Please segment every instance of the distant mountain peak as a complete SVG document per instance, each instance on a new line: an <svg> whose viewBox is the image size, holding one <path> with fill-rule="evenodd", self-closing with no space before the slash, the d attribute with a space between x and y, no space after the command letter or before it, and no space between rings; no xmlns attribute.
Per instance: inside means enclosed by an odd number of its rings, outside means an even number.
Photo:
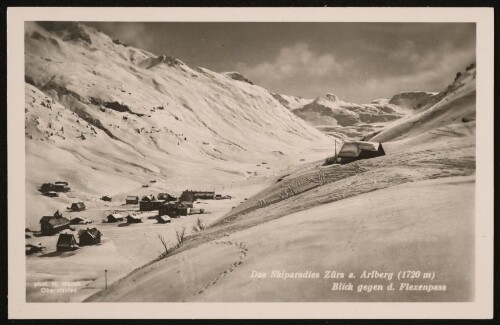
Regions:
<svg viewBox="0 0 500 325"><path fill-rule="evenodd" d="M328 93L323 96L317 98L318 102L320 100L327 100L333 102L341 101L340 100L339 96L332 93Z"/></svg>

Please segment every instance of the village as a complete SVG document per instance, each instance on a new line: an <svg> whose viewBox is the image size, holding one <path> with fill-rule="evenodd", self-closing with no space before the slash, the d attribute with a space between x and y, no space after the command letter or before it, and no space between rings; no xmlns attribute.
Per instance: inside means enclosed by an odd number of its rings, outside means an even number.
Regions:
<svg viewBox="0 0 500 325"><path fill-rule="evenodd" d="M81 290L81 295L57 296L64 302L66 298L75 301L80 300L106 286L102 278L103 270L109 271L106 281L110 283L136 268L161 257L165 250L172 250L181 245L184 238L200 232L228 212L246 202L248 194L255 194L265 187L265 183L256 180L254 185L231 188L231 195L218 193L214 191L183 190L178 197L166 192L160 192L138 195L127 195L123 197L113 197L104 193L97 200L100 204L87 207L85 202L76 200L63 209L40 216L40 229L26 229L26 254L33 269L38 269L42 273L58 269L58 264L64 263L62 258L70 263L61 269L71 268L75 262L69 262L76 258L78 264L85 265L90 279L87 287ZM361 159L376 157L385 154L381 144L359 141L343 143L342 148L332 147L334 155L324 160L324 165L345 164ZM56 181L52 183L40 184L38 190L41 195L58 198L73 192L68 181ZM139 194L153 189L149 185L158 185L156 180L152 179L138 190ZM67 269L61 277L66 280L74 278L81 279L83 274L68 275ZM29 286L26 288L32 297L36 297L40 293ZM256 165L267 170L271 169L267 162L263 161ZM268 179L281 178L272 171L268 171ZM58 262L49 262L50 258L57 258ZM299 164L303 164L305 159L300 159ZM254 175L249 175L250 181ZM106 257L103 262L102 256Z"/></svg>
<svg viewBox="0 0 500 325"><path fill-rule="evenodd" d="M67 218L58 210L52 215L40 217L40 232L26 229L26 238L58 235L55 251L60 252L74 251L80 247L101 244L101 231L96 227L100 224L115 224L119 227L124 225L155 221L159 224L171 223L173 218L179 218L185 216L205 213L205 208L194 208L195 202L201 204L201 200L223 200L233 198L228 195L217 194L213 191L201 191L185 190L178 199L167 193L158 193L156 197L152 195L145 195L140 200L138 196L127 196L120 210L110 211L101 222L95 222L81 214L74 217L75 212L85 213L86 209L85 202L76 202L66 209ZM53 184L45 183L40 186L40 191L44 196L48 193L67 192L71 190L67 182L58 181ZM40 243L38 245L26 244L26 254L42 253L51 250ZM112 202L111 196L103 195L101 201ZM198 228L204 227L202 222L198 221ZM73 235L76 230L78 235ZM48 195L52 198L56 195Z"/></svg>

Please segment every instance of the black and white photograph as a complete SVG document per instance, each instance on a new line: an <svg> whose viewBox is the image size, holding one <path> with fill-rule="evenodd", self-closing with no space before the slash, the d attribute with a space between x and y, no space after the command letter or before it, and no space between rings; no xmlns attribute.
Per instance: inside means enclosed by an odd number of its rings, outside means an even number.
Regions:
<svg viewBox="0 0 500 325"><path fill-rule="evenodd" d="M48 20L46 13L39 19L24 19L19 25L23 52L18 53L23 82L18 88L20 106L7 108L22 113L24 130L15 130L24 161L19 179L22 198L8 197L20 202L16 215L9 215L24 231L25 255L16 250L24 266L22 296L28 306L45 303L81 303L281 303L473 303L478 301L479 255L478 230L494 216L478 215L478 139L475 126L493 114L492 98L483 95L486 105L479 105L476 92L491 85L478 82L482 72L494 69L478 55L478 24L474 19L451 21L343 21L215 21L127 19L110 16L108 20L58 16ZM20 243L23 234L8 232ZM481 169L492 178L494 173Z"/></svg>

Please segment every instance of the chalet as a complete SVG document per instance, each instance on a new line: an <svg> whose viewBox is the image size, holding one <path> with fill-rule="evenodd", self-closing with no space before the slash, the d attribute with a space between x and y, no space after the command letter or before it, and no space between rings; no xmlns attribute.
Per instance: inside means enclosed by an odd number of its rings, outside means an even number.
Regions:
<svg viewBox="0 0 500 325"><path fill-rule="evenodd" d="M127 223L131 224L129 223L142 223L142 218L141 216L137 216L129 215L126 217Z"/></svg>
<svg viewBox="0 0 500 325"><path fill-rule="evenodd" d="M169 223L171 222L171 218L167 215L163 215L161 216L157 216L157 219L158 223Z"/></svg>
<svg viewBox="0 0 500 325"><path fill-rule="evenodd" d="M185 216L187 215L190 208L188 208L179 204L168 203L164 203L159 207L158 212L159 210L158 215L161 216L167 215L172 218L176 218L180 216Z"/></svg>
<svg viewBox="0 0 500 325"><path fill-rule="evenodd" d="M76 202L78 203L73 203L69 209L71 211L85 211L86 208L84 203L82 202Z"/></svg>
<svg viewBox="0 0 500 325"><path fill-rule="evenodd" d="M102 196L101 199L103 201L109 202L113 200L112 199L111 197L106 195L107 196Z"/></svg>
<svg viewBox="0 0 500 325"><path fill-rule="evenodd" d="M70 224L74 225L79 224L89 224L93 222L93 221L84 217L76 217L71 219L70 220Z"/></svg>
<svg viewBox="0 0 500 325"><path fill-rule="evenodd" d="M78 234L79 240L79 246L95 245L101 243L101 238L102 234L97 228L93 228L91 229L87 228L86 230L80 230Z"/></svg>
<svg viewBox="0 0 500 325"><path fill-rule="evenodd" d="M76 240L73 234L60 234L57 242L56 247L58 252L71 251L77 249L78 247Z"/></svg>
<svg viewBox="0 0 500 325"><path fill-rule="evenodd" d="M55 211L57 212L52 216L44 216L40 219L41 229L41 235L53 235L64 229L69 229L70 221L66 218L62 216L59 211Z"/></svg>
<svg viewBox="0 0 500 325"><path fill-rule="evenodd" d="M126 199L126 204L138 204L139 202L139 197L137 196L127 196Z"/></svg>
<svg viewBox="0 0 500 325"><path fill-rule="evenodd" d="M361 141L354 141L350 142L344 142L337 156L337 161L341 164L346 164L358 160L367 159L385 155L385 152L381 143Z"/></svg>
<svg viewBox="0 0 500 325"><path fill-rule="evenodd" d="M124 221L124 216L118 213L112 213L105 217L104 222L109 223L114 223Z"/></svg>
<svg viewBox="0 0 500 325"><path fill-rule="evenodd" d="M139 204L139 210L142 211L153 211L158 210L160 206L164 203L164 201L154 200L152 201L140 201Z"/></svg>

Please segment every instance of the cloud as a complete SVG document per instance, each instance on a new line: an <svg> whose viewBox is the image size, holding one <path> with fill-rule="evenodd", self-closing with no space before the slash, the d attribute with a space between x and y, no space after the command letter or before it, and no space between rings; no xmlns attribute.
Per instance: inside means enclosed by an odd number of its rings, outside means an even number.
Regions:
<svg viewBox="0 0 500 325"><path fill-rule="evenodd" d="M281 49L274 59L249 67L243 64L238 64L238 69L251 78L262 80L270 80L277 81L300 77L305 78L320 78L330 74L340 74L343 69L342 65L336 60L332 54L321 54L315 53L310 49L308 44L304 43L297 43L293 45L281 48Z"/></svg>
<svg viewBox="0 0 500 325"><path fill-rule="evenodd" d="M365 101L381 97L390 97L397 93L405 91L440 91L453 81L457 72L464 70L466 66L475 60L475 49L456 49L449 43L444 42L440 47L428 52L424 55L420 55L411 62L413 72L409 74L378 76L372 76L364 80L345 84L347 88L357 90L357 92L348 91L351 97L356 97L361 92ZM413 56L408 52L409 57Z"/></svg>

